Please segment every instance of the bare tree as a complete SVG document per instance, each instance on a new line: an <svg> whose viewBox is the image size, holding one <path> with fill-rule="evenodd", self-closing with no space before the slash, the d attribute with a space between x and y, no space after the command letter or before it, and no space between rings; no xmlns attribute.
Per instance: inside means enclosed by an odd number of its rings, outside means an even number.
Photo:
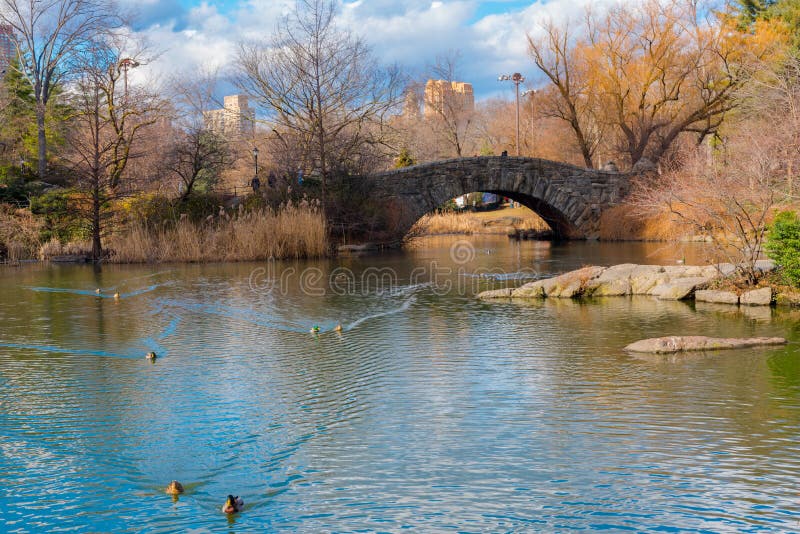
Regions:
<svg viewBox="0 0 800 534"><path fill-rule="evenodd" d="M587 70L587 66L573 46L573 39L568 22L562 27L551 21L543 25L544 36L536 39L529 35L528 40L530 53L536 65L552 84L553 90L544 93L543 108L545 115L563 120L570 126L586 167L593 168L593 159L603 134L602 122L598 115L601 107L597 92L590 86Z"/></svg>
<svg viewBox="0 0 800 534"><path fill-rule="evenodd" d="M555 112L571 124L588 165L593 140L600 137L586 134L591 124L599 124L615 143L615 149L632 167L644 158L657 162L666 154L681 134L692 134L698 144L718 131L723 120L736 104L735 94L750 78L752 65L773 57L782 46L779 41L757 35L745 36L739 33L725 17L697 0L648 0L638 5L614 6L602 15L588 10L579 39L569 35L568 29L549 25L543 41L530 40L531 50L535 62L556 89Z"/></svg>
<svg viewBox="0 0 800 534"><path fill-rule="evenodd" d="M106 220L113 215L110 209L112 200L130 192L123 187L122 178L130 160L135 154L132 150L145 128L157 122L165 105L154 90L139 86L122 89L123 73L122 60L136 55L129 54L130 48L125 41L106 39L87 44L81 52L80 71L72 101L75 114L71 121L68 142L69 151L65 156L65 163L76 179L77 189L87 197L80 210L90 222L92 234L92 254L95 261L102 259L102 238Z"/></svg>
<svg viewBox="0 0 800 534"><path fill-rule="evenodd" d="M452 85L458 78L458 68L461 58L460 51L452 50L445 54L437 56L435 63L429 67L430 73L430 78L425 86L424 96L425 118L436 134L452 147L457 157L462 157L473 126L475 117L474 106L474 100L471 93L469 95L456 91Z"/></svg>
<svg viewBox="0 0 800 534"><path fill-rule="evenodd" d="M175 76L170 80L170 84L182 123L189 125L196 125L203 121L205 113L213 108L221 107L222 103L215 97L219 84L220 74L218 68L201 67L190 72L184 72Z"/></svg>
<svg viewBox="0 0 800 534"><path fill-rule="evenodd" d="M180 178L182 185L181 201L188 198L198 183L204 183L209 186L215 184L222 172L232 163L233 159L231 151L227 141L220 135L208 130L201 125L194 125L181 132L180 137L171 148L166 159L166 164L172 172Z"/></svg>
<svg viewBox="0 0 800 534"><path fill-rule="evenodd" d="M269 43L241 44L238 55L239 85L245 92L255 96L268 113L271 129L285 147L299 143L303 160L295 163L308 175L318 174L321 180L323 204L328 180L333 173L361 167L363 154L366 148L383 149L386 121L402 100L402 82L398 70L379 67L370 49L363 40L350 32L338 27L335 21L335 4L328 0L298 0L295 11L281 23L275 36Z"/></svg>
<svg viewBox="0 0 800 534"><path fill-rule="evenodd" d="M45 179L47 167L47 144L45 119L48 102L54 89L73 68L73 63L97 37L121 26L121 21L114 11L113 5L107 0L0 0L0 21L11 26L15 32L13 38L16 47L20 71L33 89L36 105L36 114L38 137L38 175L41 180Z"/></svg>
<svg viewBox="0 0 800 534"><path fill-rule="evenodd" d="M786 198L781 187L782 177L776 164L780 157L776 143L763 137L761 128L743 127L726 152L709 156L706 147L700 147L691 152L674 169L658 180L650 179L639 183L632 196L632 203L642 215L655 215L666 212L693 227L696 232L710 237L718 254L736 266L738 272L746 283L754 284L760 276L755 263L762 255L768 219L773 209Z"/></svg>

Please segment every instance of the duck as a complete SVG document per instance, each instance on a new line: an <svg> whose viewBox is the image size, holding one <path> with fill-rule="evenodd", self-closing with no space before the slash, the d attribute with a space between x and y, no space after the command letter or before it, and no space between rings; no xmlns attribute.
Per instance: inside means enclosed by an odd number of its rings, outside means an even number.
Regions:
<svg viewBox="0 0 800 534"><path fill-rule="evenodd" d="M318 334L320 332L320 328L318 325L314 325L310 330L310 333L314 334Z"/></svg>
<svg viewBox="0 0 800 534"><path fill-rule="evenodd" d="M167 494L174 495L182 494L184 491L182 484L175 480L172 480L168 485L165 491ZM152 354L154 353L149 353Z"/></svg>
<svg viewBox="0 0 800 534"><path fill-rule="evenodd" d="M101 290L100 288L96 288L95 291L95 293L99 295L101 294Z"/></svg>
<svg viewBox="0 0 800 534"><path fill-rule="evenodd" d="M340 333L343 331L343 328L341 324L337 324L337 325L334 329L335 332Z"/></svg>
<svg viewBox="0 0 800 534"><path fill-rule="evenodd" d="M157 356L155 352L151 351L146 354L146 359L151 361L155 361L157 358Z"/></svg>
<svg viewBox="0 0 800 534"><path fill-rule="evenodd" d="M118 300L120 298L120 294L118 293L114 293L113 298Z"/></svg>
<svg viewBox="0 0 800 534"><path fill-rule="evenodd" d="M222 513L230 514L239 512L243 509L244 503L243 499L238 496L228 495L225 503L222 508Z"/></svg>

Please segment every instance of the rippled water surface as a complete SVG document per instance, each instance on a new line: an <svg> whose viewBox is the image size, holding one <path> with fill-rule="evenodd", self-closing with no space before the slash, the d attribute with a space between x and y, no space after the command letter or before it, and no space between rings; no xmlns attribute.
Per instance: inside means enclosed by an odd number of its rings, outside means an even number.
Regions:
<svg viewBox="0 0 800 534"><path fill-rule="evenodd" d="M0 267L0 530L11 532L325 531L561 531L584 529L691 531L800 531L800 367L798 315L794 312L704 306L646 298L487 304L474 299L475 292L586 264L702 262L706 251L692 246L573 243L566 245L486 239L424 239L403 253L363 258L269 264L110 266L96 272L85 266ZM793 340L787 347L637 359L621 349L636 339L669 334L780 335ZM243 495L245 511L229 518L219 511L228 493ZM188 490L175 501L162 490L174 478ZM143 357L151 349L160 356L153 365ZM319 336L308 333L313 324L322 327Z"/></svg>

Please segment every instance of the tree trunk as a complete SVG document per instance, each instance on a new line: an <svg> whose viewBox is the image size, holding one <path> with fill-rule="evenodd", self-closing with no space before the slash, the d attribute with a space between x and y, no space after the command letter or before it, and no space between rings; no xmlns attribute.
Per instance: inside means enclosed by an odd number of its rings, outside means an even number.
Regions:
<svg viewBox="0 0 800 534"><path fill-rule="evenodd" d="M100 198L99 183L96 179L93 190L92 201L92 259L94 263L99 263L102 257L101 230L100 211L101 205Z"/></svg>
<svg viewBox="0 0 800 534"><path fill-rule="evenodd" d="M38 176L41 181L45 180L47 168L47 153L46 140L45 117L46 105L41 102L37 102L36 109L36 116L38 139Z"/></svg>

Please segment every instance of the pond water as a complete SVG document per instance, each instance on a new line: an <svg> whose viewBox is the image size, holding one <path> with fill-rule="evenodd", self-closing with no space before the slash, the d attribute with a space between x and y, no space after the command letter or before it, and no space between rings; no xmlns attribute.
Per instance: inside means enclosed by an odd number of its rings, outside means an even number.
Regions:
<svg viewBox="0 0 800 534"><path fill-rule="evenodd" d="M420 239L403 253L320 261L250 264L127 266L30 266L0 268L0 508L4 531L158 532L367 531L560 531L588 529L686 531L800 531L800 330L795 312L706 306L641 298L487 304L473 298L476 292L590 264L703 262L708 251L697 245L508 242L505 237ZM670 334L735 336L774 335L790 337L790 345L680 357L636 358L621 349L636 339ZM228 517L219 511L227 494L243 496L244 512ZM187 490L175 501L163 491L173 478ZM143 357L151 349L160 356L154 364Z"/></svg>

